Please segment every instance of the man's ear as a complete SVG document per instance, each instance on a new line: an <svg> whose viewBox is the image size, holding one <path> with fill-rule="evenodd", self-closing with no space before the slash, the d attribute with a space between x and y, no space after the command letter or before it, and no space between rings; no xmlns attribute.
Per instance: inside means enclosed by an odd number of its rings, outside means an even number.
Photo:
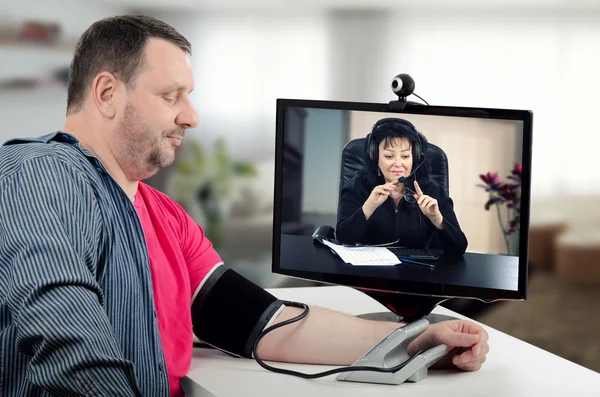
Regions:
<svg viewBox="0 0 600 397"><path fill-rule="evenodd" d="M104 116L112 119L116 113L116 99L115 95L119 86L118 81L112 73L108 72L102 72L95 77L92 87L92 95L95 106L100 112Z"/></svg>

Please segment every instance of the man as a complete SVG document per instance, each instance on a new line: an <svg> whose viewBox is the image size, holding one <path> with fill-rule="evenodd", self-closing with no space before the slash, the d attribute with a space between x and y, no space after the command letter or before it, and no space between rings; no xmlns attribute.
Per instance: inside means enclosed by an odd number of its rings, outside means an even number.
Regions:
<svg viewBox="0 0 600 397"><path fill-rule="evenodd" d="M62 131L31 140L12 140L0 149L0 388L5 395L168 396L182 395L179 382L190 367L192 341L190 303L203 280L221 260L201 230L173 200L141 182L172 162L186 130L198 126L198 117L188 97L194 86L188 41L167 24L147 16L122 16L97 21L82 35L75 52L69 80L66 122ZM268 334L260 345L259 354L262 359L308 363L350 364L400 325L396 323L373 322L315 307L305 319ZM410 345L411 352L442 343L459 348L439 362L439 366L455 366L466 371L479 369L488 351L487 333L475 323L458 320L433 325ZM285 307L273 321L280 322L298 315L300 309Z"/></svg>

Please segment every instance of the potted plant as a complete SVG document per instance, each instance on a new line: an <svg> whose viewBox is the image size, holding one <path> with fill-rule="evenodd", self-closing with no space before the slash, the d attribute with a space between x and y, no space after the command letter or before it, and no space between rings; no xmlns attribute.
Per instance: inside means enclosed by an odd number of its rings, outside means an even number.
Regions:
<svg viewBox="0 0 600 397"><path fill-rule="evenodd" d="M483 188L488 194L488 199L484 206L488 212L493 205L496 209L499 225L502 231L506 246L507 254L512 255L511 244L511 235L520 233L520 215L522 163L515 163L511 172L507 177L505 182L500 176L498 172L490 172L478 175L484 183L476 186ZM505 211L501 211L502 207L505 207ZM505 217L501 214L505 212Z"/></svg>
<svg viewBox="0 0 600 397"><path fill-rule="evenodd" d="M256 170L253 164L232 160L227 150L226 145L223 139L215 141L215 146L210 155L206 154L200 144L196 141L191 140L180 155L173 176L170 181L170 195L184 207L188 213L197 223L202 224L205 233L215 247L219 247L221 243L221 233L223 220L230 194L234 185L233 177L251 177L256 175Z"/></svg>

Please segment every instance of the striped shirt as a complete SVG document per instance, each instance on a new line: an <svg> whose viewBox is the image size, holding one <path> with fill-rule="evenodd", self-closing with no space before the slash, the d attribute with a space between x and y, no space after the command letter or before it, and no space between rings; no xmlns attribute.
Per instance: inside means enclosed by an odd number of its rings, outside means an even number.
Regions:
<svg viewBox="0 0 600 397"><path fill-rule="evenodd" d="M169 383L157 322L148 254L141 225L133 204L96 157L80 146L78 141L70 135L59 132L35 139L10 141L0 148L0 396L84 395L89 396L169 396Z"/></svg>

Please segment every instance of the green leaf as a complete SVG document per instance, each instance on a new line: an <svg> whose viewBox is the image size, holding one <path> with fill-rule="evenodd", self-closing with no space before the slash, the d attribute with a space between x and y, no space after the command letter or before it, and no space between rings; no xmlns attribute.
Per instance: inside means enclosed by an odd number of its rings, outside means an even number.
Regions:
<svg viewBox="0 0 600 397"><path fill-rule="evenodd" d="M253 164L244 162L233 162L232 166L232 170L235 175L244 176L242 177L256 176L257 174L256 168L255 168Z"/></svg>

